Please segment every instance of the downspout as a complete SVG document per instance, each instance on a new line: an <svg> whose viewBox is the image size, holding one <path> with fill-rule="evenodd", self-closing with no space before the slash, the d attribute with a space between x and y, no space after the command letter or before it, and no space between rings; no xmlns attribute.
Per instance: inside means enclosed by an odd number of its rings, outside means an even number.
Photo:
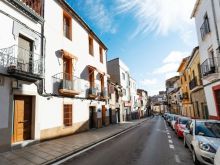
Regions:
<svg viewBox="0 0 220 165"><path fill-rule="evenodd" d="M41 80L37 86L38 90L38 94L41 96L45 97L52 96L52 94L51 93L47 93L45 87L45 60L46 44L46 39L44 35L44 22L42 22L41 25L41 53L43 60L43 70L44 78ZM42 14L43 19L44 17L45 3L46 2L42 1L43 2L42 7L43 5Z"/></svg>
<svg viewBox="0 0 220 165"><path fill-rule="evenodd" d="M216 32L217 44L218 42L218 47L217 50L218 48L218 53L220 53L220 45L219 34L217 22L216 17L216 13L215 9L214 0L211 0L212 6L213 11L212 9L213 13L214 21L214 24Z"/></svg>

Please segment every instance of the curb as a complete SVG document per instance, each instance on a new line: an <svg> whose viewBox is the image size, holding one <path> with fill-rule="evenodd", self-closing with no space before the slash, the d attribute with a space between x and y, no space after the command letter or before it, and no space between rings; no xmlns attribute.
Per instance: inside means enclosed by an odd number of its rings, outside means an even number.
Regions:
<svg viewBox="0 0 220 165"><path fill-rule="evenodd" d="M144 120L137 124L124 129L125 130L120 130L120 131L113 134L107 137L105 137L99 140L93 142L89 144L79 148L75 150L69 152L63 155L57 157L53 159L41 164L42 165L49 165L55 163L72 155L76 154L81 151L93 146L108 139L112 138L120 134L126 133L128 131L133 129L137 127L148 120L152 118L148 118Z"/></svg>

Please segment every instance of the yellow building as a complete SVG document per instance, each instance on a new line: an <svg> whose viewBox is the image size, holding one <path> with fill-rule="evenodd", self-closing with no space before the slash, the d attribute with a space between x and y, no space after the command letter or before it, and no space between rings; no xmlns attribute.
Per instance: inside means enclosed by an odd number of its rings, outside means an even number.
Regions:
<svg viewBox="0 0 220 165"><path fill-rule="evenodd" d="M177 71L178 73L179 71L180 78L180 82L181 86L180 91L181 89L180 100L180 106L182 115L190 117L194 117L193 107L191 103L191 100L189 86L189 77L188 73L186 69L189 62L190 56L185 58L184 58L181 63Z"/></svg>
<svg viewBox="0 0 220 165"><path fill-rule="evenodd" d="M191 99L191 103L192 103L194 111L193 112L193 116L196 118L204 119L208 119L208 115L209 117L207 106L206 99L202 82L200 64L200 60L199 47L195 47L193 50L187 66L186 69L188 73L189 85L189 95Z"/></svg>

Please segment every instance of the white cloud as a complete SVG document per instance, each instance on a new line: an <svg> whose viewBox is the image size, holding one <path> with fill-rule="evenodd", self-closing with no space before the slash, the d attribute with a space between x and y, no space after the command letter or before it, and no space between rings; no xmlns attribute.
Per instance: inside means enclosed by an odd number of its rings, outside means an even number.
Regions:
<svg viewBox="0 0 220 165"><path fill-rule="evenodd" d="M165 64L158 68L156 68L153 72L153 74L168 74L172 73L174 75L173 73L176 72L180 64L180 63L184 57L188 56L189 54L185 52L176 51L172 51L162 62Z"/></svg>
<svg viewBox="0 0 220 165"><path fill-rule="evenodd" d="M102 33L108 32L113 34L117 32L117 29L113 22L113 15L107 7L108 6L105 6L102 0L83 0L78 2L80 6L84 7L84 11L86 11L86 16L89 17L90 20L94 21L94 24L99 28Z"/></svg>
<svg viewBox="0 0 220 165"><path fill-rule="evenodd" d="M157 84L157 79L145 79L140 82L142 86L153 85Z"/></svg>
<svg viewBox="0 0 220 165"><path fill-rule="evenodd" d="M178 63L170 63L166 64L160 67L155 69L153 72L153 74L162 74L171 72L175 70L177 70L178 66Z"/></svg>
<svg viewBox="0 0 220 165"><path fill-rule="evenodd" d="M163 60L163 63L177 63L181 62L183 58L187 56L189 54L187 52L173 51Z"/></svg>
<svg viewBox="0 0 220 165"><path fill-rule="evenodd" d="M119 14L124 13L130 12L136 16L134 17L138 20L139 25L133 35L134 36L139 35L137 34L153 31L157 32L157 34L160 34L165 35L172 31L179 32L180 36L185 42L188 42L193 38L189 36L191 35L185 35L190 33L191 29L194 28L194 21L190 19L190 15L192 11L193 7L195 3L195 0L134 0L130 1L126 0L117 0L119 6L117 10Z"/></svg>

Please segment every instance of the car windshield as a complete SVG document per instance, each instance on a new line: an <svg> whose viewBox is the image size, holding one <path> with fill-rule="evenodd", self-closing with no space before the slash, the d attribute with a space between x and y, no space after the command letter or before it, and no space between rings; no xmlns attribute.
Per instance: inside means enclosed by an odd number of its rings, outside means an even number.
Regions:
<svg viewBox="0 0 220 165"><path fill-rule="evenodd" d="M184 118L180 118L179 120L179 124L181 124L186 125L189 120L189 119Z"/></svg>
<svg viewBox="0 0 220 165"><path fill-rule="evenodd" d="M196 127L195 134L198 135L205 136L209 137L220 138L220 123L210 122L196 122Z"/></svg>

